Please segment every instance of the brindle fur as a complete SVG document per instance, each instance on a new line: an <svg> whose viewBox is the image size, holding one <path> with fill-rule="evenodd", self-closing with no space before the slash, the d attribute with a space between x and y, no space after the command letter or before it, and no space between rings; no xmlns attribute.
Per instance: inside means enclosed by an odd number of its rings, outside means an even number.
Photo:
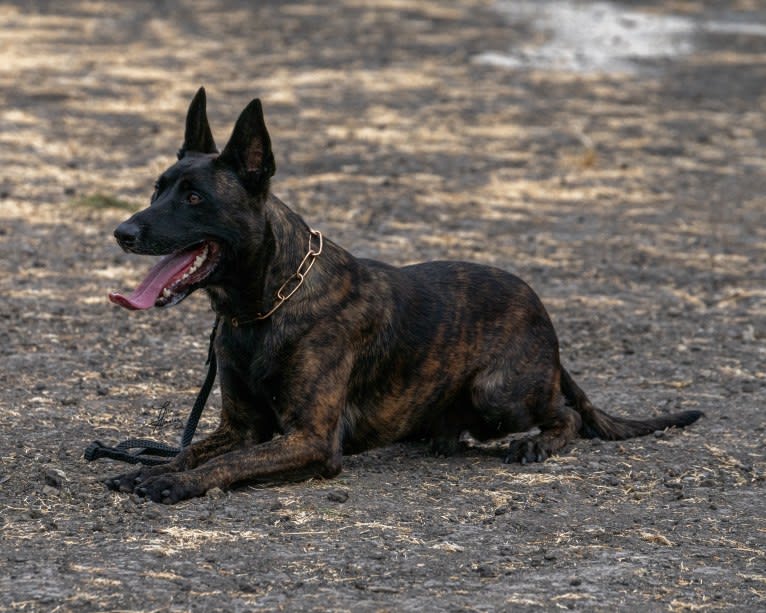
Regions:
<svg viewBox="0 0 766 613"><path fill-rule="evenodd" d="M464 431L482 442L538 427L541 432L511 443L505 462L543 461L578 436L624 439L694 422L702 413L693 411L646 420L617 419L595 408L560 363L557 336L541 301L524 281L499 269L460 262L433 262L399 268L355 257L328 239L301 289L267 320L254 319L273 305L277 289L294 272L308 249L309 228L302 218L269 192L269 179L276 170L259 100L245 108L223 153L217 153L206 115L204 89L200 89L190 107L179 161L162 174L151 206L120 225L115 233L122 247L134 253L165 254L202 240L214 240L222 247L220 264L203 286L221 319L215 344L223 402L219 427L209 438L193 444L168 464L149 467L108 480L109 487L167 503L202 495L212 487L228 488L240 483L336 476L341 469L342 455L407 439L429 438L438 453L454 453ZM191 205L183 202L190 189L202 195L202 203Z"/></svg>

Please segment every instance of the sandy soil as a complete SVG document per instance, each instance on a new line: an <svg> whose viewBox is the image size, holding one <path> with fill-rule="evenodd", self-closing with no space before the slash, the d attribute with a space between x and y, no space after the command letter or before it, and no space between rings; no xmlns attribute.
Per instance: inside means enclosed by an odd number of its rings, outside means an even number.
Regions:
<svg viewBox="0 0 766 613"><path fill-rule="evenodd" d="M315 611L758 610L766 603L766 465L763 409L766 396L766 168L765 164L766 40L757 30L702 31L684 57L644 59L632 70L616 73L527 65L504 67L475 61L480 54L546 43L532 21L512 20L484 0L440 1L237 2L224 0L111 3L94 1L3 3L0 7L0 523L0 609L10 611ZM139 434L175 442L202 376L211 311L201 295L170 311L130 314L107 304L106 292L135 285L149 263L121 252L110 237L115 223L147 202L155 176L175 158L188 101L201 83L207 87L211 122L219 144L225 141L238 112L255 95L263 99L277 161L274 191L322 231L357 254L401 264L435 258L465 259L501 266L527 279L543 298L559 330L564 361L596 404L623 416L701 408L708 416L692 428L619 443L581 441L541 466L506 466L492 455L475 451L448 459L431 457L425 445L399 445L347 458L338 479L219 492L169 508L105 490L99 479L123 470L111 461L84 462L81 450L95 438L108 443ZM631 10L764 25L766 12L758 2L688 2L630 2ZM217 391L202 422L202 436L216 424Z"/></svg>

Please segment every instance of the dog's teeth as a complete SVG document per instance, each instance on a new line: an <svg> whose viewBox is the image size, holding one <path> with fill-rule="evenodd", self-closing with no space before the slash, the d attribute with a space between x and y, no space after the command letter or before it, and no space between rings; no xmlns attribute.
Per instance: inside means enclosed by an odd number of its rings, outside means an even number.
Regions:
<svg viewBox="0 0 766 613"><path fill-rule="evenodd" d="M208 251L208 247L206 245L203 250L195 259L192 264L185 272L182 277L182 280L186 278L198 270L200 266L204 263L207 258Z"/></svg>
<svg viewBox="0 0 766 613"><path fill-rule="evenodd" d="M162 296L165 298L169 298L172 296L172 292L167 288L164 288L162 292Z"/></svg>

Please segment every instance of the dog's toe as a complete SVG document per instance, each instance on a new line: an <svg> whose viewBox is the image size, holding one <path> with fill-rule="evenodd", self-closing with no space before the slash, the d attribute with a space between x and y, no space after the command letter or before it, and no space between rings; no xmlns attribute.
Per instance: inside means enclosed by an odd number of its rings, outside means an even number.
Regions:
<svg viewBox="0 0 766 613"><path fill-rule="evenodd" d="M143 477L139 471L116 476L117 477L110 477L102 482L111 490L126 493L133 493L137 485L142 481Z"/></svg>

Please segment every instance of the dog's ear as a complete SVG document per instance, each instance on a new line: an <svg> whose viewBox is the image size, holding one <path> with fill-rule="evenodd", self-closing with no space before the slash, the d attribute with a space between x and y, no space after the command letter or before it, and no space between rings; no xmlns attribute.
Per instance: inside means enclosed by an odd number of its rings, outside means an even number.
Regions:
<svg viewBox="0 0 766 613"><path fill-rule="evenodd" d="M259 99L254 99L241 113L234 128L232 135L218 159L219 163L223 163L234 169L247 185L254 187L269 179L274 173L276 169L270 141L264 120L262 106Z"/></svg>
<svg viewBox="0 0 766 613"><path fill-rule="evenodd" d="M179 159L183 158L187 151L191 151L205 153L218 153L210 128L206 113L206 96L204 87L200 87L193 99L188 110L186 120L185 135L183 144L177 155Z"/></svg>

